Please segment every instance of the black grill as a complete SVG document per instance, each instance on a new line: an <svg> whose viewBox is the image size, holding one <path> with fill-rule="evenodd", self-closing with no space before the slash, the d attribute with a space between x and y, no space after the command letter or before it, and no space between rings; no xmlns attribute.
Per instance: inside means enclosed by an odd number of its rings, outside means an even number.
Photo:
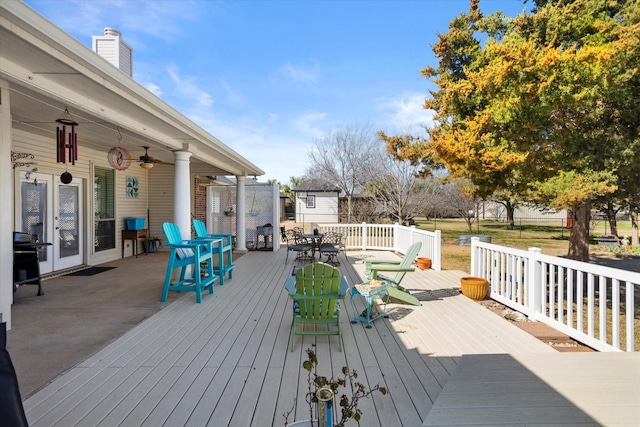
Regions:
<svg viewBox="0 0 640 427"><path fill-rule="evenodd" d="M14 270L14 293L19 286L29 284L38 286L38 296L43 295L39 265L39 250L44 246L50 245L50 243L45 243L37 242L37 236L22 232L13 232L13 240L14 260L13 264Z"/></svg>

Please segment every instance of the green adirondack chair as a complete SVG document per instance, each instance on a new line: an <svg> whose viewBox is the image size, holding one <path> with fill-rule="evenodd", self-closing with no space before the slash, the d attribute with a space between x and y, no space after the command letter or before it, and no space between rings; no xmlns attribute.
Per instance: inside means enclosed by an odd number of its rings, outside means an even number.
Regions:
<svg viewBox="0 0 640 427"><path fill-rule="evenodd" d="M294 309L291 336L291 352L294 348L296 335L338 335L339 349L342 352L342 337L340 319L340 313L338 300L344 299L348 288L346 280L341 274L339 269L324 263L314 263L298 269L295 276L290 276L285 284L285 288L294 302ZM334 325L338 328L334 330L328 327L322 330L309 330L303 327L308 324L317 325ZM302 325L302 329L298 329L298 325Z"/></svg>
<svg viewBox="0 0 640 427"><path fill-rule="evenodd" d="M163 225L163 231L167 239L167 245L171 250L169 257L161 301L165 302L168 296L168 291L193 291L196 295L196 302L201 303L203 290L208 288L210 294L214 293L214 282L217 278L213 271L213 263L211 247L211 243L204 240L183 240L179 228L173 223L165 222ZM179 278L175 283L171 283L173 272L176 268L181 268ZM187 268L193 266L193 277L187 277ZM203 278L202 265L206 265L206 270Z"/></svg>
<svg viewBox="0 0 640 427"><path fill-rule="evenodd" d="M213 266L213 270L219 277L220 285L224 285L224 278L225 274L228 274L228 278L232 279L233 270L235 266L233 263L232 256L233 249L232 244L232 234L207 234L205 223L195 218L192 222L195 233L195 238L199 240L201 239L208 240L215 240L212 245L213 256L217 258L217 264Z"/></svg>
<svg viewBox="0 0 640 427"><path fill-rule="evenodd" d="M412 265L420 250L422 242L416 242L408 248L407 252L401 260L375 260L366 262L366 271L365 275L371 279L385 280L392 285L387 288L388 296L413 305L420 306L419 300L411 295L399 286L403 278L407 272L411 272L416 269ZM396 273L392 275L390 274L381 275L380 272L389 273Z"/></svg>

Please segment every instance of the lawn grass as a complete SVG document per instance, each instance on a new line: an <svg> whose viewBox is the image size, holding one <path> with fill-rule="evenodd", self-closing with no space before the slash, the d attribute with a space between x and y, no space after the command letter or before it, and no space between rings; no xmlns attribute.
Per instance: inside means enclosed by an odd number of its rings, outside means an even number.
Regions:
<svg viewBox="0 0 640 427"><path fill-rule="evenodd" d="M479 223L473 223L471 233L465 221L461 219L446 219L430 220L417 218L415 227L430 231L437 229L441 231L442 239L442 269L470 272L470 247L457 245L459 236L465 234L479 234L491 237L491 243L518 249L540 248L544 254L554 256L566 256L568 252L570 230L562 225L562 221L526 222L517 221L516 225L512 228L508 223L486 220ZM631 235L631 221L619 221L618 226L620 235ZM615 250L599 247L594 241L590 248L590 253L604 255ZM605 228L601 223L595 222L592 231L592 236L594 237L604 234Z"/></svg>
<svg viewBox="0 0 640 427"><path fill-rule="evenodd" d="M442 269L470 272L470 247L457 245L459 236L465 234L478 234L490 236L492 243L513 248L526 250L532 247L540 248L544 254L556 256L566 255L568 251L569 230L561 226L560 222L548 223L533 223L519 224L511 228L508 223L504 223L492 221L480 221L480 225L474 222L471 233L465 221L460 219L433 220L417 219L416 224L417 228L433 231L435 229L441 230L442 240Z"/></svg>

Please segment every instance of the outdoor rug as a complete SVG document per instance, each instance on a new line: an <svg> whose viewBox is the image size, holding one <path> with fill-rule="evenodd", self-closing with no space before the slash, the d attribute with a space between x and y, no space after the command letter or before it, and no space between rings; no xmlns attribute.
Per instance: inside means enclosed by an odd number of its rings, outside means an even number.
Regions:
<svg viewBox="0 0 640 427"><path fill-rule="evenodd" d="M66 276L92 276L115 268L117 267L92 267L66 274Z"/></svg>

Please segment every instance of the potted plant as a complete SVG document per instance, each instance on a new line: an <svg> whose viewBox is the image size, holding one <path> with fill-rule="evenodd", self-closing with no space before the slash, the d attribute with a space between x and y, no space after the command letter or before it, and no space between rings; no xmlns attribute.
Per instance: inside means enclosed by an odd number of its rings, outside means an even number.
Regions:
<svg viewBox="0 0 640 427"><path fill-rule="evenodd" d="M469 298L476 300L482 300L486 297L488 290L488 280L480 277L461 277L460 280L462 293Z"/></svg>
<svg viewBox="0 0 640 427"><path fill-rule="evenodd" d="M335 379L326 377L318 374L317 369L318 361L315 353L312 348L306 349L307 359L303 361L302 366L307 372L308 391L304 397L309 406L309 419L288 424L288 417L293 412L297 398L295 398L293 408L284 415L286 427L302 427L309 426L314 427L327 425L327 418L333 427L344 427L347 421L352 419L359 423L362 413L357 404L361 398L366 398L377 391L386 396L387 389L378 384L369 390L364 384L357 381L358 375L355 370L350 371L346 366L341 369L341 376ZM351 390L351 396L347 395L345 391L338 395L340 388ZM337 398L340 409L338 414L338 406L333 404Z"/></svg>
<svg viewBox="0 0 640 427"><path fill-rule="evenodd" d="M417 265L419 269L423 270L430 269L432 264L432 260L430 258L424 257L417 257L416 260Z"/></svg>

